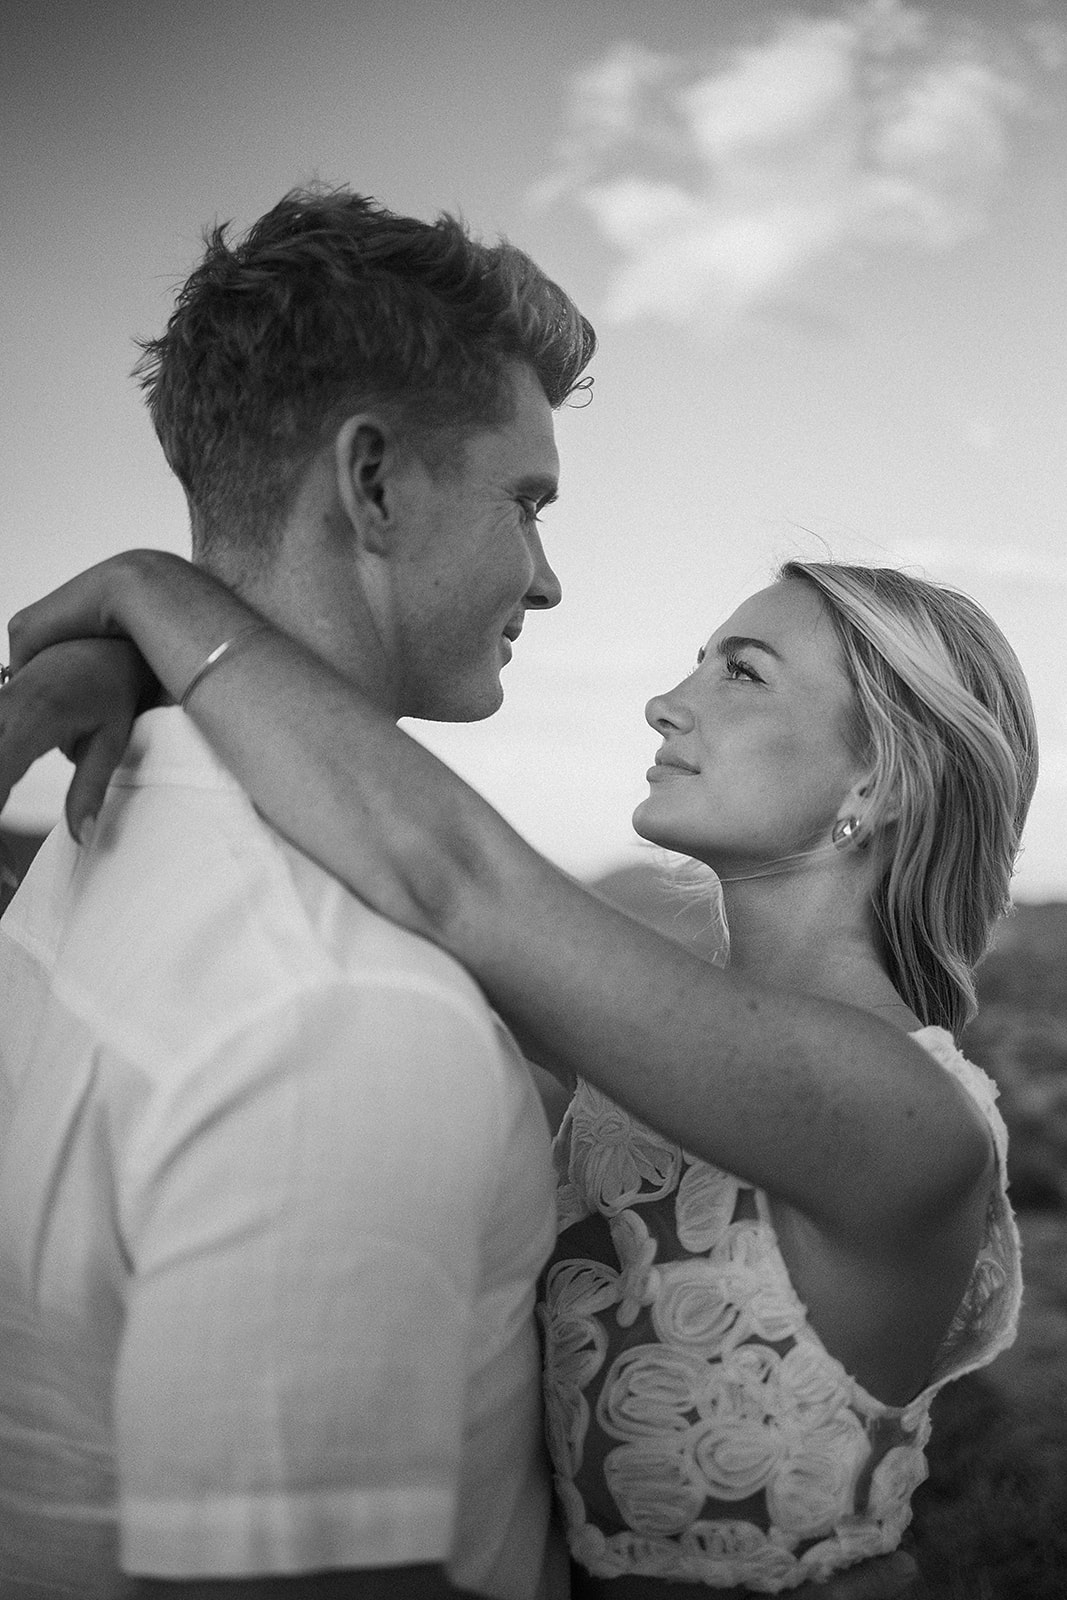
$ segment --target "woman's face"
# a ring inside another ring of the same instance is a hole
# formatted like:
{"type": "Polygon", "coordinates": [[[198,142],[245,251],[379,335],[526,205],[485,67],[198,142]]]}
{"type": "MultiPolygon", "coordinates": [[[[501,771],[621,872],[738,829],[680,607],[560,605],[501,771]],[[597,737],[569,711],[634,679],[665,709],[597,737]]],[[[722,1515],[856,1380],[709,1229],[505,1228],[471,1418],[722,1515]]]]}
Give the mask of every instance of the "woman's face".
{"type": "Polygon", "coordinates": [[[648,702],[645,718],[664,739],[648,777],[650,793],[634,812],[634,827],[645,839],[702,860],[720,872],[748,870],[830,841],[832,827],[865,774],[845,738],[848,716],[853,700],[833,626],[818,593],[803,581],[786,579],[758,593],[742,604],[701,650],[695,670],[673,690],[648,702]]]}

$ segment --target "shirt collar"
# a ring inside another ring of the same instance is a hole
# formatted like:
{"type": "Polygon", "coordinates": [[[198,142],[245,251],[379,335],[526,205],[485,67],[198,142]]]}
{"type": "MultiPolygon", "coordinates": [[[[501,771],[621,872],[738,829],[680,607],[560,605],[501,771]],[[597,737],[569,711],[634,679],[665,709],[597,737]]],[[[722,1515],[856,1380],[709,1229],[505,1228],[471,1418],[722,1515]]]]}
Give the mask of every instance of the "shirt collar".
{"type": "Polygon", "coordinates": [[[138,787],[150,784],[174,784],[211,789],[239,790],[240,786],[187,715],[176,705],[146,711],[135,720],[127,750],[111,781],[121,786],[138,787]]]}

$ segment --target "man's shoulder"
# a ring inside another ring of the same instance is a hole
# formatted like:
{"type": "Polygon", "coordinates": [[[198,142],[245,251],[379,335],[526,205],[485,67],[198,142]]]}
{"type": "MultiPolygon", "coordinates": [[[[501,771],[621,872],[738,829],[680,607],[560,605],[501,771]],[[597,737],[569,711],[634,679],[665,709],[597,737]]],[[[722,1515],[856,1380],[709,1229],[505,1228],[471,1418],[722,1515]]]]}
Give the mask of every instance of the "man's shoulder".
{"type": "Polygon", "coordinates": [[[480,988],[452,956],[420,936],[379,914],[318,864],[269,830],[272,848],[277,852],[278,894],[288,903],[294,926],[299,925],[299,937],[325,961],[326,969],[370,983],[410,982],[415,987],[437,987],[464,1000],[486,1016],[490,1012],[480,988]]]}
{"type": "Polygon", "coordinates": [[[186,718],[175,708],[166,708],[138,718],[127,777],[132,788],[153,791],[141,809],[142,824],[118,825],[115,842],[144,864],[152,856],[165,877],[169,857],[184,876],[189,899],[211,901],[226,894],[249,905],[248,936],[267,957],[275,934],[286,949],[289,964],[306,963],[308,978],[317,966],[324,980],[345,974],[373,981],[385,977],[437,983],[484,1009],[480,990],[450,956],[379,915],[264,820],[186,718]]]}
{"type": "Polygon", "coordinates": [[[195,1055],[198,1048],[297,1004],[306,1012],[317,1000],[334,1004],[340,990],[369,994],[399,1017],[414,1006],[422,1012],[445,1009],[489,1039],[493,1019],[479,987],[449,955],[377,914],[264,823],[235,786],[192,791],[179,784],[136,784],[108,795],[92,845],[86,851],[72,843],[61,825],[43,847],[21,892],[4,917],[5,930],[41,979],[36,987],[58,997],[103,1039],[125,1038],[130,1056],[140,1057],[139,1042],[152,1041],[152,1055],[195,1055]]]}

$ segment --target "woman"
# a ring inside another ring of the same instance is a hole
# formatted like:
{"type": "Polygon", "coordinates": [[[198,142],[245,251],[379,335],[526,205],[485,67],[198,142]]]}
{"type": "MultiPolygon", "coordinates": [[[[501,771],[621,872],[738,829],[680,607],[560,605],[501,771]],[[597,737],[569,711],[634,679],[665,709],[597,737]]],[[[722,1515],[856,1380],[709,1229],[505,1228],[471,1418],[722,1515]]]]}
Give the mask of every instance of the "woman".
{"type": "MultiPolygon", "coordinates": [[[[1005,1193],[1005,1135],[988,1078],[959,1055],[955,1040],[974,1007],[972,973],[1003,907],[1037,768],[1032,710],[1017,659],[990,620],[965,597],[890,571],[793,562],[710,638],[689,678],[647,708],[662,743],[634,824],[646,838],[707,863],[720,879],[730,933],[730,971],[722,974],[603,905],[544,863],[465,785],[292,642],[266,628],[233,596],[175,558],[144,552],[97,567],[13,623],[16,668],[54,640],[128,633],[170,695],[183,702],[270,819],[380,910],[443,944],[472,971],[535,1055],[578,1086],[557,1141],[561,1230],[543,1296],[548,1433],[573,1555],[609,1595],[653,1594],[656,1580],[777,1592],[895,1549],[909,1519],[911,1490],[923,1479],[930,1400],[946,1380],[987,1362],[1012,1339],[1020,1295],[1018,1241],[1005,1193]],[[782,1050],[790,991],[827,1002],[804,1012],[810,1037],[782,1050]],[[843,1005],[874,1015],[915,1042],[902,1050],[843,1005]]],[[[79,645],[96,664],[58,713],[54,736],[83,755],[67,806],[74,828],[94,809],[138,698],[129,657],[79,645]],[[100,716],[102,683],[123,694],[129,712],[100,716]]],[[[27,759],[53,735],[43,722],[25,733],[27,759]]]]}

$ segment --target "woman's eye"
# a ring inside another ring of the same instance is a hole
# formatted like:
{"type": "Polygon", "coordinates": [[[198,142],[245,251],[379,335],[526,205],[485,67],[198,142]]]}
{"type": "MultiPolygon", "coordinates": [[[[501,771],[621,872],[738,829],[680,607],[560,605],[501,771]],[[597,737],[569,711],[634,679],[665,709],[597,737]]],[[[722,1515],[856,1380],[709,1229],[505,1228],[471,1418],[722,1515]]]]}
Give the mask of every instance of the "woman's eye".
{"type": "Polygon", "coordinates": [[[756,683],[760,683],[763,681],[757,672],[738,656],[728,655],[725,659],[724,665],[727,676],[737,678],[756,683]]]}
{"type": "Polygon", "coordinates": [[[518,501],[524,520],[528,522],[540,523],[541,504],[531,499],[519,499],[518,501]]]}

